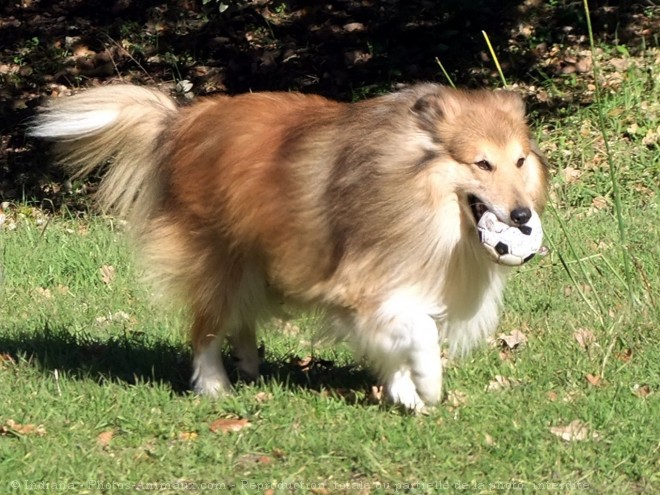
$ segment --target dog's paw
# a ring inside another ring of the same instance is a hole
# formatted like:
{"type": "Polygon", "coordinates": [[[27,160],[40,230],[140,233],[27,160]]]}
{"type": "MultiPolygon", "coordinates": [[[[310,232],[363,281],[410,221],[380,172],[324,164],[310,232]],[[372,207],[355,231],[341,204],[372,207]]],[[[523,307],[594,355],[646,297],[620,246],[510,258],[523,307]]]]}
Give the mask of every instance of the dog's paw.
{"type": "Polygon", "coordinates": [[[386,385],[386,389],[388,397],[393,403],[398,404],[411,411],[416,412],[420,412],[425,408],[425,404],[417,392],[415,385],[412,381],[409,370],[398,370],[393,376],[386,385]]]}
{"type": "Polygon", "coordinates": [[[220,374],[216,374],[200,372],[201,373],[195,373],[191,381],[193,390],[196,394],[214,398],[218,398],[231,392],[231,386],[227,377],[220,374]]]}
{"type": "Polygon", "coordinates": [[[193,373],[191,381],[192,387],[196,394],[213,397],[219,397],[231,391],[231,385],[221,360],[217,344],[215,341],[193,358],[193,373]]]}

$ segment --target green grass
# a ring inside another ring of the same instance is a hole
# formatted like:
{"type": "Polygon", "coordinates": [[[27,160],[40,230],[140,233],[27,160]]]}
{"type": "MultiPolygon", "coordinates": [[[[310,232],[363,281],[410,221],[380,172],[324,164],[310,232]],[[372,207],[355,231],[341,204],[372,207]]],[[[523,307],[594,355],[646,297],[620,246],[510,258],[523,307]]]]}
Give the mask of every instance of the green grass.
{"type": "Polygon", "coordinates": [[[180,493],[192,489],[244,493],[362,493],[543,493],[656,493],[660,488],[660,309],[660,212],[658,206],[660,143],[649,142],[660,123],[657,52],[650,51],[626,72],[620,86],[603,94],[602,106],[619,183],[634,283],[625,280],[609,172],[594,107],[575,108],[564,117],[539,121],[539,137],[553,165],[552,209],[545,214],[545,230],[552,252],[515,272],[508,290],[500,332],[522,331],[529,341],[511,352],[486,344],[460,362],[451,362],[446,373],[447,400],[427,415],[412,416],[370,401],[371,376],[342,348],[317,347],[310,343],[315,324],[311,316],[296,321],[300,331],[261,334],[266,346],[263,380],[253,385],[236,383],[236,394],[220,402],[188,394],[190,350],[184,335],[185,313],[151,306],[148,289],[139,283],[120,223],[104,217],[75,219],[65,214],[49,218],[27,205],[12,205],[0,234],[4,278],[0,319],[0,484],[3,494],[68,489],[83,493],[131,493],[136,485],[163,493],[180,493]],[[586,438],[566,442],[550,431],[577,419],[588,426],[586,438]],[[213,421],[224,418],[246,418],[250,426],[236,432],[213,431],[213,421]],[[316,364],[306,372],[292,358],[314,354],[316,364]],[[576,332],[591,332],[593,340],[585,349],[577,343],[576,332]],[[501,375],[512,385],[496,391],[487,387],[501,375]],[[114,278],[103,281],[101,267],[114,266],[114,278]],[[600,381],[590,385],[587,374],[600,381]],[[628,299],[631,284],[635,302],[628,299]]]}

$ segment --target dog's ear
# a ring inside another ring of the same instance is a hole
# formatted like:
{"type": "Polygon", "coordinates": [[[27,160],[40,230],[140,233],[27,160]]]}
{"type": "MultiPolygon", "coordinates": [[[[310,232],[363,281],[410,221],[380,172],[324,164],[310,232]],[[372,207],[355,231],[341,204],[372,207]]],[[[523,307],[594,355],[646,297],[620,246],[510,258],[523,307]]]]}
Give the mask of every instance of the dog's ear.
{"type": "Polygon", "coordinates": [[[541,150],[536,140],[534,139],[530,139],[530,149],[541,163],[546,170],[549,169],[549,163],[547,159],[541,150]]]}
{"type": "Polygon", "coordinates": [[[550,167],[549,162],[543,152],[541,151],[537,142],[535,139],[530,139],[530,150],[539,163],[542,170],[542,174],[546,183],[546,187],[550,180],[550,167]]]}
{"type": "Polygon", "coordinates": [[[432,117],[436,119],[449,119],[456,116],[460,113],[461,107],[459,100],[457,91],[442,87],[438,87],[435,91],[422,95],[417,99],[412,108],[413,112],[420,116],[432,117]]]}
{"type": "Polygon", "coordinates": [[[520,94],[516,92],[507,90],[498,90],[491,93],[499,105],[500,109],[508,113],[512,114],[516,117],[524,121],[526,117],[526,108],[525,103],[520,94]]]}
{"type": "Polygon", "coordinates": [[[461,112],[461,106],[458,95],[458,91],[442,87],[437,87],[434,91],[420,96],[413,105],[411,110],[417,119],[421,128],[429,132],[437,132],[439,122],[447,122],[452,120],[458,116],[461,112]]]}

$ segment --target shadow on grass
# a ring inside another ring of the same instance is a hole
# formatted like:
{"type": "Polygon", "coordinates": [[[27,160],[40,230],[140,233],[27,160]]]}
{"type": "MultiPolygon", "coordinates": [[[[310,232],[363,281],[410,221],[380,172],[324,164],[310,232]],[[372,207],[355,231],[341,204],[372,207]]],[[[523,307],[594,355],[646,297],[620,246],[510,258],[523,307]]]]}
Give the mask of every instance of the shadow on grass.
{"type": "MultiPolygon", "coordinates": [[[[46,372],[57,370],[74,379],[93,380],[102,383],[109,381],[133,384],[161,384],[171,388],[173,394],[180,395],[191,393],[189,382],[191,374],[192,353],[190,348],[158,339],[143,333],[133,332],[103,340],[96,337],[74,334],[65,328],[47,328],[27,335],[13,333],[0,336],[0,353],[8,356],[17,361],[26,361],[46,372]]],[[[301,363],[298,358],[293,357],[284,361],[266,361],[261,366],[261,377],[265,382],[276,381],[286,388],[334,392],[343,397],[347,397],[346,391],[366,389],[376,382],[367,371],[353,365],[339,366],[330,361],[315,359],[307,363],[301,363]]],[[[233,384],[239,381],[239,375],[230,355],[223,353],[223,360],[233,384]]]]}

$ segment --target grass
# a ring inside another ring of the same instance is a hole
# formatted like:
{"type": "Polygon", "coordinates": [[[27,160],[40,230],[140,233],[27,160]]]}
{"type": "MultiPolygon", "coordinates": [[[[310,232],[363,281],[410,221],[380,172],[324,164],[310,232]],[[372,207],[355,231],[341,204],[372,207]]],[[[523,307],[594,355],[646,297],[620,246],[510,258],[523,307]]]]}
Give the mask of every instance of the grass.
{"type": "Polygon", "coordinates": [[[235,493],[512,493],[656,493],[660,487],[660,308],[660,212],[658,206],[660,175],[658,51],[648,50],[602,95],[601,108],[609,138],[609,153],[616,167],[632,271],[632,285],[625,277],[611,183],[596,108],[577,106],[560,118],[538,117],[539,138],[553,164],[552,207],[544,217],[551,254],[516,271],[508,288],[500,333],[523,332],[528,342],[511,350],[496,344],[484,345],[462,361],[450,363],[446,375],[447,400],[428,415],[410,416],[371,400],[372,377],[344,349],[313,346],[314,317],[302,317],[285,332],[264,332],[266,350],[263,379],[253,385],[237,383],[235,395],[219,402],[188,394],[190,350],[184,336],[185,313],[153,307],[129,257],[121,223],[106,217],[47,216],[28,205],[11,205],[0,235],[4,281],[0,319],[0,486],[5,493],[72,490],[83,493],[125,493],[139,488],[168,494],[189,491],[227,491],[235,493]],[[245,419],[249,425],[237,431],[223,433],[224,419],[245,419]],[[307,368],[297,360],[313,354],[312,364],[307,368]],[[577,419],[585,429],[566,430],[577,419]],[[632,287],[635,303],[627,295],[632,287]]]}

